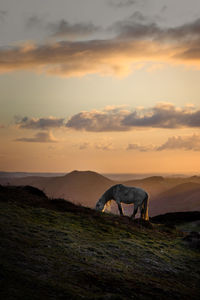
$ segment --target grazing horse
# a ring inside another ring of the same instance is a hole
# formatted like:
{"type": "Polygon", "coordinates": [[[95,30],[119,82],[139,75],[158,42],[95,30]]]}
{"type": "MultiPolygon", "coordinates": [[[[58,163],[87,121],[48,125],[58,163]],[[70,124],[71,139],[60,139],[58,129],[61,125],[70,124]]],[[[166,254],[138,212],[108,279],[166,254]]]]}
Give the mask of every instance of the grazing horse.
{"type": "Polygon", "coordinates": [[[130,204],[134,204],[134,208],[133,213],[131,217],[134,218],[138,210],[138,206],[140,208],[141,218],[145,220],[149,220],[148,213],[148,195],[146,191],[141,188],[135,187],[129,187],[122,184],[116,184],[108,189],[100,198],[97,202],[96,205],[96,210],[103,211],[107,203],[112,200],[115,200],[118,206],[119,211],[121,216],[123,216],[123,212],[122,208],[121,203],[130,204]]]}

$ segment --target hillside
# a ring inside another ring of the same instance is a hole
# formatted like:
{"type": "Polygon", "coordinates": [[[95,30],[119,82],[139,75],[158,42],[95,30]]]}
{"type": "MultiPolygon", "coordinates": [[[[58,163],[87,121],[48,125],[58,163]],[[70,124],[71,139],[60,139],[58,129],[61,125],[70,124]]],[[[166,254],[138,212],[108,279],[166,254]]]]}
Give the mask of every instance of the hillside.
{"type": "Polygon", "coordinates": [[[172,227],[137,220],[133,221],[126,217],[120,217],[102,213],[70,203],[61,199],[50,200],[40,191],[31,187],[0,187],[0,220],[1,242],[0,252],[1,262],[0,274],[1,278],[1,299],[11,300],[64,299],[143,299],[195,299],[199,299],[200,290],[199,285],[200,274],[199,269],[200,252],[192,248],[183,240],[183,234],[172,227]]]}
{"type": "Polygon", "coordinates": [[[154,199],[151,204],[150,210],[150,214],[153,215],[169,212],[188,211],[200,210],[200,184],[198,183],[188,182],[176,186],[162,193],[156,197],[154,199]]]}

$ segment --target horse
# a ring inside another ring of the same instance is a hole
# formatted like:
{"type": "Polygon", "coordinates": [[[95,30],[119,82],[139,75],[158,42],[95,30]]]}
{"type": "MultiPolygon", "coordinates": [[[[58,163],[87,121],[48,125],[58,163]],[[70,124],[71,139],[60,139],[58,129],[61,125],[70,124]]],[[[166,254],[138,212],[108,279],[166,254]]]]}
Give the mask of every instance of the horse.
{"type": "Polygon", "coordinates": [[[123,212],[122,208],[121,203],[130,204],[134,204],[134,208],[133,213],[130,217],[134,219],[139,207],[140,209],[141,218],[145,220],[149,220],[148,213],[148,198],[149,198],[147,193],[144,189],[137,187],[132,187],[126,186],[122,184],[117,184],[113,186],[112,186],[107,190],[105,192],[96,203],[96,210],[100,211],[104,211],[106,205],[109,201],[114,200],[115,200],[118,206],[119,212],[121,216],[123,216],[123,212]]]}

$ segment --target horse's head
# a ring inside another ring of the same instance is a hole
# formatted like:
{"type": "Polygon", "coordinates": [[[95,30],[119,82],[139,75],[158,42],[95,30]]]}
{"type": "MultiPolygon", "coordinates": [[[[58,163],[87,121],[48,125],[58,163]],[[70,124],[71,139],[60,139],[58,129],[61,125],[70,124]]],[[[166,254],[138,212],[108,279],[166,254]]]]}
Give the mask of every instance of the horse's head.
{"type": "Polygon", "coordinates": [[[102,199],[101,197],[96,204],[96,205],[95,209],[99,211],[103,211],[105,204],[105,203],[102,199]]]}

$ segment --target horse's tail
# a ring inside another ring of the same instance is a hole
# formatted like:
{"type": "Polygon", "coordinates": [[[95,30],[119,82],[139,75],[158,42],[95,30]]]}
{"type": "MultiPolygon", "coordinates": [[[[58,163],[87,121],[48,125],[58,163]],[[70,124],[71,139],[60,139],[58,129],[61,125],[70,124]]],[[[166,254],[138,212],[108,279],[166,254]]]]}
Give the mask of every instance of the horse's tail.
{"type": "Polygon", "coordinates": [[[147,193],[146,195],[142,205],[143,216],[144,220],[148,221],[149,220],[148,211],[149,197],[147,193]]]}

